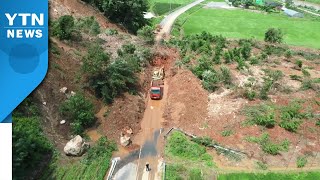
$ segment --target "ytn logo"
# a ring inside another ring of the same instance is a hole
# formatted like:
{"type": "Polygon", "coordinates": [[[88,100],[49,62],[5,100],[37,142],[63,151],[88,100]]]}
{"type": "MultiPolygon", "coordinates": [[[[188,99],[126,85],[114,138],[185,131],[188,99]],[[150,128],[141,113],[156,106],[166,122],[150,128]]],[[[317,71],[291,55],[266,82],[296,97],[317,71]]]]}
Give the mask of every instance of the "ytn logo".
{"type": "Polygon", "coordinates": [[[5,13],[5,14],[7,21],[5,28],[7,33],[6,34],[8,39],[13,38],[41,38],[43,35],[42,29],[44,28],[44,14],[42,13],[38,14],[32,13],[16,13],[12,14],[8,13],[5,13]]]}

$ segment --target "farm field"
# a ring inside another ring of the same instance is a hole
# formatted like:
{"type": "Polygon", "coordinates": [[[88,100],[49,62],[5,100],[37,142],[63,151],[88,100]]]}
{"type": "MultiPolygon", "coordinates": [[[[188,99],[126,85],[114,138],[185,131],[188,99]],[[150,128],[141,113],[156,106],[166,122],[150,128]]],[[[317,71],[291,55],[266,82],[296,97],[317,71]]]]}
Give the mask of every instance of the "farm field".
{"type": "Polygon", "coordinates": [[[154,13],[158,15],[162,15],[181,6],[182,6],[194,1],[195,0],[149,0],[150,6],[151,4],[151,9],[154,13]]]}
{"type": "Polygon", "coordinates": [[[218,175],[218,180],[235,180],[239,179],[248,180],[264,180],[277,179],[281,180],[301,179],[309,180],[318,179],[320,178],[320,173],[319,171],[316,171],[312,172],[304,172],[296,173],[298,172],[290,173],[281,173],[269,172],[264,174],[262,173],[235,173],[218,175]]]}
{"type": "MultiPolygon", "coordinates": [[[[185,34],[191,34],[200,33],[203,31],[207,31],[213,34],[220,34],[229,38],[254,38],[259,40],[263,40],[265,31],[270,27],[279,28],[284,32],[284,42],[290,45],[303,46],[313,48],[320,48],[320,42],[317,40],[320,39],[320,34],[315,32],[320,32],[320,22],[310,18],[290,18],[281,14],[268,14],[251,12],[243,10],[228,10],[206,9],[201,9],[194,12],[189,16],[185,15],[180,18],[188,18],[182,26],[185,34]]],[[[200,7],[196,7],[190,10],[191,12],[200,7]]]]}

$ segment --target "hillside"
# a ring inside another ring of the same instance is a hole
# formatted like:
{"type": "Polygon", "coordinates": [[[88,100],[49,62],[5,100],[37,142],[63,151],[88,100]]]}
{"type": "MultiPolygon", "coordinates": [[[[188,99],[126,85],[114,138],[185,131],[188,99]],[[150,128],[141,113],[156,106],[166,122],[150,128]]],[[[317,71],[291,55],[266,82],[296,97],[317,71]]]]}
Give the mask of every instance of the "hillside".
{"type": "MultiPolygon", "coordinates": [[[[257,173],[258,179],[267,177],[319,177],[320,155],[320,55],[317,42],[310,46],[304,43],[293,46],[286,44],[287,36],[283,36],[279,29],[268,27],[257,39],[236,36],[243,39],[230,39],[228,31],[213,28],[198,32],[200,22],[190,22],[179,27],[179,19],[173,32],[175,36],[155,42],[156,33],[155,27],[147,26],[147,20],[142,20],[143,12],[151,9],[161,15],[168,13],[168,3],[161,0],[150,1],[152,6],[147,6],[145,1],[120,1],[123,3],[107,3],[102,5],[102,1],[86,0],[50,0],[50,38],[49,71],[44,81],[14,113],[14,143],[16,147],[14,154],[14,171],[17,179],[106,179],[112,158],[121,158],[114,169],[113,179],[161,179],[164,173],[166,179],[226,179],[239,176],[252,178],[251,173],[257,173]],[[160,86],[160,100],[150,100],[150,85],[155,67],[163,67],[165,75],[160,86]],[[81,135],[85,145],[84,152],[75,156],[66,155],[65,150],[66,144],[77,135],[81,135]],[[117,15],[132,5],[129,12],[117,15]],[[150,172],[145,170],[146,163],[152,167],[150,172]],[[195,31],[189,31],[187,27],[194,26],[195,31]],[[127,137],[131,140],[123,142],[127,137]]],[[[174,7],[180,7],[191,1],[175,1],[174,7]]],[[[149,24],[156,24],[162,16],[153,19],[149,24]]],[[[278,16],[271,14],[262,14],[269,17],[278,16]]]]}

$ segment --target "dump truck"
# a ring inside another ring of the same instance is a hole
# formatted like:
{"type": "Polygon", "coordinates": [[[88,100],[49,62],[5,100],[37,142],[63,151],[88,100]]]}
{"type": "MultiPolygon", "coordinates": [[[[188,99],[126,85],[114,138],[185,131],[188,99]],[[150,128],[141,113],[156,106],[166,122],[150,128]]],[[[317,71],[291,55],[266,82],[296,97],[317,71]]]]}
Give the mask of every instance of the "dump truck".
{"type": "Polygon", "coordinates": [[[150,98],[154,100],[158,100],[162,99],[163,93],[163,87],[164,83],[163,80],[152,80],[151,82],[150,97],[150,98]]]}
{"type": "Polygon", "coordinates": [[[163,78],[164,80],[164,67],[159,67],[161,68],[155,68],[153,72],[151,84],[150,93],[150,98],[154,100],[158,100],[162,99],[163,93],[163,89],[164,83],[163,78]]]}

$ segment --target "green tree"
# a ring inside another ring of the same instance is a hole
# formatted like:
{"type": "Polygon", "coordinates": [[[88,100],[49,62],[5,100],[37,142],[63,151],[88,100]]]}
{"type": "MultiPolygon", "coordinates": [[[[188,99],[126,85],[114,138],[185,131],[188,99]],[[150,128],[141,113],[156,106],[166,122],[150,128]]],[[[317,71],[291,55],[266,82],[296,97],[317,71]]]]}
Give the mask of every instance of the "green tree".
{"type": "Polygon", "coordinates": [[[71,97],[61,104],[60,111],[62,115],[72,122],[71,126],[74,134],[80,134],[83,132],[84,128],[91,126],[95,121],[94,110],[94,105],[82,95],[81,94],[77,94],[71,97]]]}
{"type": "Polygon", "coordinates": [[[153,28],[150,26],[145,26],[139,30],[138,31],[138,36],[144,39],[146,43],[150,44],[154,44],[155,34],[154,36],[153,28]]]}
{"type": "Polygon", "coordinates": [[[75,24],[73,16],[67,15],[63,15],[65,16],[62,16],[55,22],[54,23],[52,31],[53,36],[57,36],[60,40],[67,40],[71,39],[75,24]]]}
{"type": "Polygon", "coordinates": [[[264,37],[265,42],[276,43],[282,43],[283,39],[283,34],[281,30],[281,29],[270,28],[270,30],[269,28],[265,34],[265,39],[264,37]]]}
{"type": "Polygon", "coordinates": [[[100,2],[102,1],[102,8],[104,13],[106,17],[115,22],[123,24],[129,31],[135,33],[141,28],[147,24],[148,22],[144,17],[143,13],[148,11],[148,5],[146,0],[102,0],[100,2]]]}
{"type": "Polygon", "coordinates": [[[103,49],[100,45],[96,44],[94,44],[90,46],[88,50],[88,54],[83,58],[83,64],[82,68],[84,72],[89,73],[92,75],[96,75],[104,72],[107,68],[109,64],[110,60],[110,56],[106,53],[105,53],[103,49]]]}

